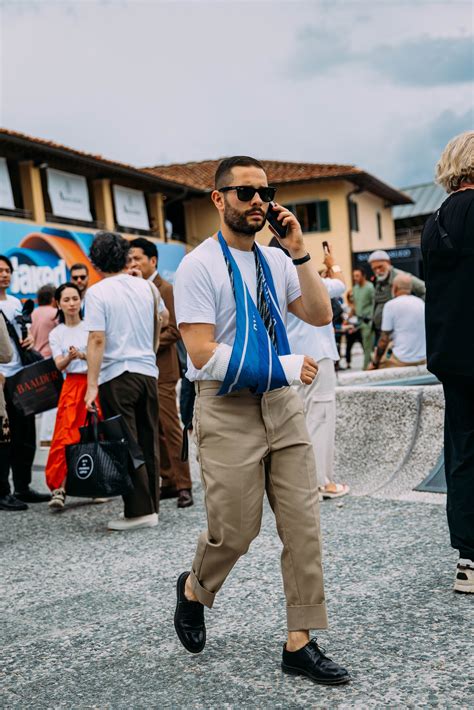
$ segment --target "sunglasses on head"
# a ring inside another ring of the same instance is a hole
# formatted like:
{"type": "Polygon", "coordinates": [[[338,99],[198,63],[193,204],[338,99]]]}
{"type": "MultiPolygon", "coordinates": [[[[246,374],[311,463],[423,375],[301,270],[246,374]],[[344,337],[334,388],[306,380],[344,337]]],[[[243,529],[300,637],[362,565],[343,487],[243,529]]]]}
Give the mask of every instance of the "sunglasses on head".
{"type": "Polygon", "coordinates": [[[256,192],[264,203],[269,203],[275,198],[276,188],[271,186],[257,188],[250,186],[229,186],[218,189],[221,192],[227,192],[233,190],[237,191],[237,198],[243,202],[247,202],[253,199],[256,192]]]}

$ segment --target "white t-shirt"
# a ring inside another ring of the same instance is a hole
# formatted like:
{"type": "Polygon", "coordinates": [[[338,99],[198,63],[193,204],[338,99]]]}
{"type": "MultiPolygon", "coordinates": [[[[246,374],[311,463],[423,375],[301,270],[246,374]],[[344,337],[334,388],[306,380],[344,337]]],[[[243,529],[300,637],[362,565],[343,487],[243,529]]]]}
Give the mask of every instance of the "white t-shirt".
{"type": "MultiPolygon", "coordinates": [[[[53,358],[68,355],[70,346],[74,346],[79,351],[86,353],[87,348],[88,334],[83,321],[75,326],[67,326],[64,324],[60,324],[53,329],[49,335],[49,342],[53,358]]],[[[63,372],[72,373],[87,373],[87,360],[75,359],[70,362],[63,372]]]]}
{"type": "MultiPolygon", "coordinates": [[[[19,325],[15,323],[14,318],[22,312],[22,305],[20,300],[12,296],[7,294],[6,300],[0,300],[0,309],[9,321],[14,324],[20,340],[21,340],[21,330],[19,325]]],[[[10,338],[13,351],[13,356],[9,363],[0,363],[0,373],[7,377],[15,375],[23,366],[16,346],[12,339],[10,338]]]]}
{"type": "Polygon", "coordinates": [[[392,332],[393,350],[396,357],[403,362],[410,363],[426,359],[425,317],[424,319],[425,305],[422,299],[412,295],[401,295],[387,302],[384,307],[382,318],[382,331],[392,332]]]}
{"type": "Polygon", "coordinates": [[[158,377],[158,369],[156,365],[156,356],[153,349],[154,319],[154,309],[153,288],[159,303],[160,297],[158,291],[154,285],[143,279],[122,273],[106,278],[90,287],[85,295],[85,330],[90,331],[104,331],[106,339],[103,361],[99,378],[99,385],[117,377],[126,372],[158,377]]]}
{"type": "MultiPolygon", "coordinates": [[[[287,328],[288,336],[292,353],[299,354],[303,354],[312,357],[318,362],[325,358],[329,358],[334,361],[339,360],[334,331],[332,323],[319,327],[313,326],[303,321],[290,313],[288,316],[288,324],[287,328]]],[[[345,286],[343,282],[337,279],[323,278],[323,282],[329,294],[330,298],[339,298],[345,292],[345,286]]]]}
{"type": "MultiPolygon", "coordinates": [[[[215,325],[215,341],[233,346],[236,332],[236,310],[235,301],[225,260],[219,242],[209,237],[182,260],[176,273],[174,287],[174,297],[177,323],[206,323],[215,325]]],[[[286,324],[288,305],[301,295],[299,281],[295,266],[282,250],[272,247],[260,247],[271,270],[283,322],[286,324]]],[[[254,253],[231,248],[231,252],[255,304],[257,300],[257,287],[255,258],[254,253]]],[[[190,381],[212,379],[212,377],[195,368],[188,356],[187,377],[190,381]]]]}

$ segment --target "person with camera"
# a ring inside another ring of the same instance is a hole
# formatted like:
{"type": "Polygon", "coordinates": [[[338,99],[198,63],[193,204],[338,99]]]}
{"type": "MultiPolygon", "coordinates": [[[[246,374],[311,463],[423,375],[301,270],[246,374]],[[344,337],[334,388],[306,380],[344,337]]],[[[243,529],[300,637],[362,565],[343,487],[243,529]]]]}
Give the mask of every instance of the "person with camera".
{"type": "Polygon", "coordinates": [[[448,196],[436,213],[428,218],[423,230],[421,240],[427,288],[426,315],[427,367],[442,382],[445,399],[445,421],[444,458],[447,488],[447,515],[452,547],[459,552],[454,584],[455,592],[474,594],[474,372],[473,368],[474,332],[472,325],[474,318],[474,302],[472,298],[472,283],[474,268],[474,131],[468,131],[453,138],[446,146],[436,167],[436,181],[446,189],[448,196]]]}
{"type": "Polygon", "coordinates": [[[220,161],[211,198],[219,214],[220,229],[181,260],[175,279],[176,318],[189,356],[187,376],[196,386],[194,427],[205,494],[208,526],[199,539],[191,571],[184,571],[178,576],[175,631],[188,652],[201,653],[207,640],[203,606],[210,608],[231,570],[259,533],[265,491],[276,518],[277,527],[283,546],[281,562],[287,605],[287,641],[283,650],[282,671],[294,675],[304,675],[319,683],[338,684],[350,681],[348,672],[325,655],[309,631],[327,627],[321,556],[319,521],[319,496],[314,456],[300,398],[290,385],[294,383],[310,385],[317,375],[317,364],[311,356],[291,354],[285,326],[288,311],[314,325],[330,324],[332,315],[329,297],[305,247],[300,225],[291,211],[272,203],[272,218],[280,229],[286,227],[286,237],[282,241],[292,260],[276,248],[256,246],[255,234],[262,229],[277,188],[269,187],[263,164],[251,157],[237,156],[220,161]]]}
{"type": "Polygon", "coordinates": [[[27,510],[27,503],[37,503],[49,501],[51,495],[40,493],[31,488],[32,468],[36,447],[35,415],[25,416],[15,408],[5,386],[7,378],[11,377],[23,368],[22,356],[24,351],[33,349],[34,341],[31,334],[27,332],[27,323],[31,320],[22,314],[22,305],[19,299],[8,294],[7,291],[10,286],[13,270],[12,262],[5,255],[0,255],[0,317],[4,317],[14,355],[9,362],[0,364],[0,386],[4,387],[7,414],[9,422],[11,441],[5,456],[0,457],[0,509],[11,511],[27,510]],[[11,494],[9,479],[10,468],[13,474],[14,494],[11,494]]]}

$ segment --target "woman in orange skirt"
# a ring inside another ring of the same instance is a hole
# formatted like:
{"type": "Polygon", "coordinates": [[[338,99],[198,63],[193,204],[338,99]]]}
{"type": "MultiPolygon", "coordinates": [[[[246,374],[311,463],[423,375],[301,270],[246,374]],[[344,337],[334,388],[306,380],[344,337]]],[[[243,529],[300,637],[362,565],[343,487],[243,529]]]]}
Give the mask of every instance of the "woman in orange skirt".
{"type": "Polygon", "coordinates": [[[84,401],[87,385],[87,363],[86,354],[88,335],[82,321],[80,291],[76,285],[68,282],[60,286],[54,294],[58,308],[59,325],[50,332],[49,341],[53,357],[59,370],[66,373],[59,401],[55,427],[45,472],[47,484],[52,491],[52,498],[48,505],[53,509],[60,509],[64,507],[66,497],[65,488],[67,469],[65,447],[69,444],[79,443],[80,437],[79,428],[85,424],[87,413],[84,401]]]}

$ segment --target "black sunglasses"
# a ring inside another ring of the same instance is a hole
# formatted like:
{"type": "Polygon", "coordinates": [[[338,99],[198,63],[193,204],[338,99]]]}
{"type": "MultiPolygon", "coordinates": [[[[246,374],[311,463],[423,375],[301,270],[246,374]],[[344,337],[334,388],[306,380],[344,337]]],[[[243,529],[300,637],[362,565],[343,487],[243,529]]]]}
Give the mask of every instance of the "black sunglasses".
{"type": "Polygon", "coordinates": [[[247,202],[253,199],[255,193],[258,193],[260,198],[263,202],[268,203],[274,199],[276,191],[276,188],[271,186],[256,188],[252,186],[229,186],[218,189],[221,192],[227,192],[232,190],[236,190],[238,199],[243,202],[247,202]]]}

